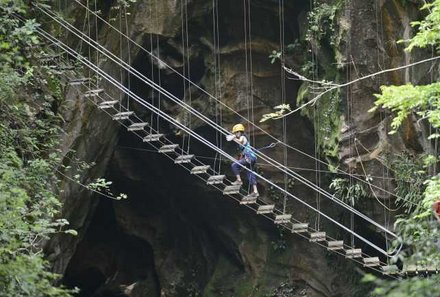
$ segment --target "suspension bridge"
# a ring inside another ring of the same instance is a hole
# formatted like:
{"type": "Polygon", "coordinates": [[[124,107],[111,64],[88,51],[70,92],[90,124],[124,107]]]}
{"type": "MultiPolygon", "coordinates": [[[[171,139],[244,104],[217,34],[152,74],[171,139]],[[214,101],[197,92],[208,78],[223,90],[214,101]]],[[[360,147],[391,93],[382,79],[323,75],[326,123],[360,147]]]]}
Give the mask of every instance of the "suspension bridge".
{"type": "MultiPolygon", "coordinates": [[[[56,12],[45,6],[34,4],[35,10],[61,32],[87,49],[78,49],[69,44],[42,27],[37,28],[37,33],[54,48],[82,65],[89,73],[88,78],[69,63],[58,66],[68,78],[69,85],[83,91],[83,98],[95,104],[97,108],[119,123],[138,138],[159,153],[165,156],[192,175],[220,192],[226,197],[236,200],[240,206],[252,209],[258,215],[270,220],[276,225],[309,241],[372,270],[394,277],[419,273],[424,275],[438,273],[439,268],[427,265],[408,265],[401,269],[390,260],[401,251],[402,243],[392,250],[382,247],[355,231],[353,226],[348,226],[321,210],[319,205],[312,205],[294,194],[285,186],[279,185],[257,172],[253,172],[258,178],[280,194],[284,199],[282,207],[267,202],[263,199],[251,196],[241,185],[233,185],[222,170],[220,162],[213,166],[201,161],[199,157],[191,152],[189,144],[190,138],[195,139],[213,152],[221,159],[234,162],[235,158],[223,149],[222,145],[208,140],[191,128],[190,124],[179,121],[167,113],[158,105],[137,94],[121,79],[107,72],[100,66],[99,59],[104,58],[117,69],[138,80],[161,96],[161,100],[166,100],[212,129],[217,133],[217,140],[231,134],[219,122],[207,116],[192,106],[191,101],[179,98],[165,88],[157,81],[132,67],[130,54],[127,61],[116,55],[99,42],[98,32],[92,37],[90,18],[88,22],[89,30],[80,30],[56,12]],[[351,238],[351,243],[332,237],[320,228],[319,224],[314,226],[295,217],[295,212],[291,212],[286,205],[287,200],[295,201],[320,218],[324,219],[351,238]],[[184,132],[188,137],[188,146],[173,143],[154,121],[153,115],[184,132]],[[138,116],[129,105],[135,103],[151,113],[150,120],[138,116]],[[358,244],[374,251],[374,255],[368,254],[361,248],[355,245],[355,239],[358,244]],[[120,94],[117,98],[109,93],[110,88],[120,94]],[[124,97],[128,103],[123,104],[124,97]],[[88,57],[83,53],[88,51],[88,57]]],[[[285,181],[290,178],[328,200],[336,207],[348,212],[362,221],[366,228],[372,228],[391,240],[398,242],[398,236],[392,231],[372,219],[290,168],[285,160],[288,150],[292,150],[327,166],[328,164],[286,143],[286,122],[283,123],[283,139],[278,139],[254,123],[253,116],[245,117],[226,104],[217,96],[211,94],[191,80],[189,76],[179,72],[149,50],[132,40],[127,33],[122,32],[122,27],[117,28],[101,16],[96,10],[75,0],[78,9],[82,9],[87,16],[95,21],[95,26],[99,22],[119,37],[127,42],[129,53],[131,48],[144,52],[158,64],[181,77],[188,88],[195,88],[224,109],[236,115],[244,123],[267,136],[278,146],[283,146],[285,161],[281,162],[271,157],[262,150],[253,149],[260,161],[285,177],[285,181]]],[[[213,13],[214,27],[218,29],[218,11],[213,0],[213,13]]],[[[366,182],[362,178],[352,175],[357,181],[366,182]]],[[[373,188],[387,192],[377,186],[369,184],[373,188]]],[[[15,15],[19,20],[26,21],[21,15],[15,15]]],[[[218,47],[218,31],[214,36],[218,47]]],[[[248,167],[242,166],[243,171],[251,171],[248,167]]],[[[187,28],[187,19],[182,26],[187,28]]],[[[248,108],[253,111],[249,103],[248,108]]]]}

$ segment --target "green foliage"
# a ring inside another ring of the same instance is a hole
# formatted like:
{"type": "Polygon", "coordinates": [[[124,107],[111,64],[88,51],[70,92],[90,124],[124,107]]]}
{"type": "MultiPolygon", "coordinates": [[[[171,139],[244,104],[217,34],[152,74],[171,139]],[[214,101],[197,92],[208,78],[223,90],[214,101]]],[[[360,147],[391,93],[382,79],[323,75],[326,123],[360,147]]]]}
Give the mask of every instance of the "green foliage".
{"type": "Polygon", "coordinates": [[[88,184],[86,187],[91,190],[106,194],[107,195],[117,200],[127,199],[128,198],[127,194],[123,193],[119,193],[116,197],[110,189],[110,187],[112,183],[112,181],[108,181],[104,178],[97,178],[96,180],[88,184]]]}
{"type": "Polygon", "coordinates": [[[343,5],[343,1],[336,1],[330,4],[325,2],[321,3],[318,2],[315,7],[309,12],[308,19],[309,24],[308,27],[308,31],[306,36],[306,40],[311,41],[316,41],[318,42],[326,38],[330,41],[330,44],[335,45],[337,40],[335,39],[338,35],[337,32],[338,30],[336,20],[337,13],[341,9],[343,5]]]}
{"type": "MultiPolygon", "coordinates": [[[[345,1],[337,0],[323,2],[317,1],[308,16],[308,28],[305,39],[309,42],[321,49],[322,55],[329,48],[332,52],[333,57],[331,57],[335,62],[337,68],[343,68],[343,55],[340,51],[339,46],[344,36],[349,29],[347,25],[343,22],[338,22],[338,15],[344,6],[345,1]]],[[[331,63],[333,69],[333,63],[329,61],[325,63],[331,63]]]]}
{"type": "Polygon", "coordinates": [[[373,291],[372,296],[377,297],[381,297],[385,296],[390,297],[427,297],[440,296],[440,286],[438,285],[440,281],[440,275],[435,275],[428,278],[422,278],[416,277],[410,278],[406,278],[390,282],[386,280],[380,279],[370,274],[369,274],[364,277],[363,282],[371,283],[375,285],[376,289],[373,291]]]}
{"type": "Polygon", "coordinates": [[[49,296],[64,297],[71,296],[72,291],[53,285],[59,277],[50,272],[48,263],[44,260],[42,249],[44,243],[52,234],[61,232],[75,235],[75,230],[64,230],[69,222],[57,218],[61,205],[53,190],[57,180],[54,176],[53,169],[60,161],[54,149],[57,141],[59,119],[50,108],[54,97],[42,91],[47,89],[44,84],[47,73],[42,72],[30,62],[40,51],[38,38],[35,33],[36,22],[32,21],[21,23],[14,18],[15,13],[26,14],[24,1],[2,1],[0,3],[0,111],[0,204],[0,296],[27,296],[32,297],[49,296]]]}
{"type": "Polygon", "coordinates": [[[17,18],[13,17],[13,14],[20,14],[24,12],[26,7],[23,2],[18,0],[12,1],[1,0],[0,5],[0,67],[7,67],[20,68],[25,71],[30,68],[29,61],[26,57],[25,53],[31,53],[30,49],[39,43],[38,37],[34,34],[34,31],[37,26],[36,22],[32,20],[28,20],[24,24],[20,24],[20,22],[17,18]]]}
{"type": "Polygon", "coordinates": [[[392,121],[391,126],[393,129],[390,134],[396,133],[397,130],[405,120],[409,114],[414,113],[423,118],[426,118],[434,128],[440,128],[440,83],[432,83],[432,84],[416,86],[410,84],[399,86],[381,86],[381,94],[376,94],[377,99],[375,102],[376,107],[373,108],[369,111],[375,111],[380,106],[384,108],[387,108],[396,113],[392,121]]]}
{"type": "MultiPolygon", "coordinates": [[[[339,133],[341,125],[341,94],[339,89],[335,89],[335,90],[326,94],[313,106],[308,106],[301,110],[301,114],[306,116],[311,119],[314,119],[316,124],[315,131],[315,138],[318,145],[322,150],[322,154],[327,157],[330,161],[333,159],[337,159],[339,148],[339,133]]],[[[298,91],[297,100],[298,106],[310,100],[311,95],[308,83],[303,83],[298,91]]]]}
{"type": "Polygon", "coordinates": [[[352,182],[345,178],[334,178],[331,183],[329,188],[334,189],[336,197],[347,203],[351,205],[355,205],[359,199],[370,197],[364,185],[358,182],[352,182]]]}
{"type": "Polygon", "coordinates": [[[425,10],[429,11],[429,13],[424,20],[412,22],[411,25],[418,28],[418,33],[409,41],[409,45],[405,50],[410,51],[416,47],[423,48],[430,46],[432,46],[439,50],[440,42],[440,29],[438,25],[440,22],[440,0],[436,0],[430,3],[426,3],[422,6],[421,10],[425,10]]]}
{"type": "Polygon", "coordinates": [[[391,155],[387,157],[386,162],[388,167],[391,168],[396,186],[395,192],[398,197],[395,202],[404,207],[403,208],[404,212],[409,214],[413,212],[418,204],[419,205],[423,198],[424,184],[427,177],[424,167],[425,166],[422,158],[415,157],[406,153],[402,153],[395,155],[391,155]]]}
{"type": "Polygon", "coordinates": [[[52,282],[58,277],[48,271],[47,263],[43,258],[41,252],[41,244],[53,233],[60,232],[67,222],[62,220],[55,220],[55,216],[58,212],[60,203],[50,190],[50,179],[53,175],[51,163],[53,160],[44,160],[40,158],[25,162],[9,147],[1,147],[2,151],[8,152],[0,157],[0,210],[1,214],[0,219],[0,296],[70,296],[69,291],[62,288],[53,287],[52,282]]]}
{"type": "MultiPolygon", "coordinates": [[[[440,174],[430,176],[426,169],[438,161],[438,157],[430,155],[410,158],[404,154],[393,159],[390,164],[396,179],[398,195],[404,198],[398,200],[404,207],[406,214],[399,217],[395,224],[396,230],[406,247],[397,258],[407,263],[415,263],[423,265],[440,265],[439,243],[440,229],[439,223],[432,219],[432,203],[440,198],[440,174]]],[[[392,129],[391,134],[395,133],[404,122],[408,115],[413,114],[428,121],[432,128],[440,128],[440,84],[437,82],[426,85],[383,86],[371,111],[375,111],[379,107],[388,108],[394,113],[391,125],[392,129]]],[[[440,296],[440,290],[438,284],[440,279],[438,275],[424,279],[416,278],[397,281],[378,280],[369,275],[368,280],[373,282],[378,286],[374,292],[375,296],[440,296]]],[[[419,30],[415,37],[409,40],[409,45],[405,50],[410,51],[417,47],[434,46],[438,51],[440,43],[440,29],[438,25],[440,21],[440,1],[436,0],[431,3],[424,5],[422,9],[430,10],[428,16],[422,21],[414,22],[412,26],[418,26],[419,30]]],[[[428,137],[427,141],[434,138],[438,138],[439,134],[433,134],[428,137]]],[[[393,245],[397,245],[396,241],[393,245]]]]}
{"type": "Polygon", "coordinates": [[[269,56],[271,64],[273,64],[277,59],[281,59],[282,55],[282,52],[280,51],[273,50],[271,54],[269,56]]]}
{"type": "MultiPolygon", "coordinates": [[[[339,23],[337,17],[345,2],[338,0],[328,2],[318,1],[314,3],[314,8],[308,13],[308,29],[304,40],[297,40],[293,43],[288,45],[284,53],[278,50],[274,50],[269,56],[272,64],[278,59],[282,60],[284,55],[293,54],[302,55],[306,48],[306,43],[309,43],[315,50],[319,48],[319,64],[306,58],[297,75],[304,80],[298,91],[296,101],[298,107],[309,101],[320,93],[315,89],[325,90],[325,86],[328,81],[337,81],[339,76],[337,68],[341,65],[341,54],[339,51],[339,45],[347,29],[339,23]],[[319,71],[321,79],[317,79],[313,77],[319,71]],[[312,85],[309,81],[311,79],[320,81],[312,85]],[[328,51],[332,51],[329,55],[328,51]]],[[[323,95],[318,102],[301,109],[302,114],[315,121],[316,127],[316,139],[321,155],[326,157],[330,163],[338,158],[339,133],[341,124],[341,96],[339,88],[334,90],[323,95]]],[[[264,114],[260,122],[279,119],[287,116],[292,109],[288,103],[274,107],[274,112],[264,114]]]]}
{"type": "Polygon", "coordinates": [[[276,60],[280,59],[281,60],[283,56],[283,53],[284,55],[288,54],[292,54],[296,51],[294,50],[301,50],[302,45],[301,44],[297,38],[294,43],[290,44],[288,44],[285,48],[285,49],[284,53],[280,50],[273,50],[269,57],[272,65],[276,60]]]}

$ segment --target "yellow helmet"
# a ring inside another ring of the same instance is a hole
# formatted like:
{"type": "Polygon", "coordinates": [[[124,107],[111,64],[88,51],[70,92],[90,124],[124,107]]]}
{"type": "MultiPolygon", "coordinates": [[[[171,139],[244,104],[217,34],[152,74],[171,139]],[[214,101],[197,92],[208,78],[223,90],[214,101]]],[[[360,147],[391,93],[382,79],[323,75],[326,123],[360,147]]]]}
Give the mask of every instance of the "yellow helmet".
{"type": "Polygon", "coordinates": [[[237,125],[234,125],[232,129],[232,133],[240,132],[244,132],[245,130],[245,129],[244,125],[240,124],[235,124],[237,125]]]}

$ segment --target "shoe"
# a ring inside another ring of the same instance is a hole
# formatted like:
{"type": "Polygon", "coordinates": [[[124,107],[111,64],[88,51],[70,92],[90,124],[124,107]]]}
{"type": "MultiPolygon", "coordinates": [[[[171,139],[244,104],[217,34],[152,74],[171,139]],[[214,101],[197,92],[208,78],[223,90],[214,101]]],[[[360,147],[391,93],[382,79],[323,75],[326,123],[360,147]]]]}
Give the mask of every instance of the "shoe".
{"type": "Polygon", "coordinates": [[[255,198],[259,197],[259,193],[255,192],[254,192],[248,195],[250,196],[248,197],[255,198]]]}
{"type": "Polygon", "coordinates": [[[235,181],[230,184],[236,186],[240,185],[240,186],[244,183],[242,181],[238,180],[235,181]]]}

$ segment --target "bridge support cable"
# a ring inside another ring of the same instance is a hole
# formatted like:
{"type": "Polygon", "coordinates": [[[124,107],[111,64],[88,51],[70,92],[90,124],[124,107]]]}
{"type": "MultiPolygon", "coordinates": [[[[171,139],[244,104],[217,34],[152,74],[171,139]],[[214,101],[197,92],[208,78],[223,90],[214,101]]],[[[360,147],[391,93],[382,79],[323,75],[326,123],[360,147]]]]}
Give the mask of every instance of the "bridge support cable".
{"type": "MultiPolygon", "coordinates": [[[[317,159],[313,156],[282,141],[278,139],[262,128],[243,116],[237,112],[232,108],[202,88],[162,60],[159,57],[155,56],[153,52],[148,50],[144,47],[119,30],[111,24],[106,20],[92,11],[86,6],[78,0],[74,0],[78,5],[89,11],[99,19],[110,28],[119,34],[123,36],[130,42],[137,46],[141,50],[150,55],[152,59],[156,59],[159,63],[187,81],[191,85],[209,97],[217,101],[224,107],[241,118],[243,120],[272,139],[278,143],[296,152],[309,158],[313,159],[317,162],[324,165],[329,166],[329,164],[319,159],[317,159]]],[[[340,169],[337,169],[337,173],[351,176],[360,182],[366,183],[365,180],[357,176],[344,171],[340,169]]],[[[391,192],[376,185],[372,184],[370,186],[375,188],[400,199],[404,200],[404,198],[397,195],[391,192]]]]}
{"type": "MultiPolygon", "coordinates": [[[[81,33],[76,33],[68,28],[69,24],[64,24],[52,16],[51,17],[47,11],[44,13],[50,17],[79,38],[85,41],[93,48],[101,52],[102,53],[119,66],[124,68],[128,71],[159,92],[163,93],[168,98],[182,107],[191,113],[195,113],[198,117],[215,129],[219,129],[219,131],[223,131],[224,135],[229,134],[229,131],[219,126],[214,122],[190,106],[186,105],[180,100],[170,93],[162,88],[134,69],[116,57],[101,45],[90,39],[85,35],[81,33]]],[[[292,170],[291,176],[297,179],[314,190],[323,193],[328,198],[367,221],[378,228],[396,238],[398,237],[390,231],[358,211],[349,206],[321,188],[317,188],[317,186],[292,170]]],[[[283,172],[283,165],[276,161],[259,152],[257,152],[263,160],[266,160],[283,172]]],[[[393,255],[395,251],[388,253],[388,255],[393,255]]]]}
{"type": "MultiPolygon", "coordinates": [[[[101,52],[113,62],[122,67],[130,73],[160,93],[166,93],[168,98],[189,112],[196,115],[200,119],[205,122],[216,130],[222,133],[224,136],[230,134],[230,132],[184,102],[183,102],[166,90],[126,63],[107,50],[107,49],[95,41],[90,39],[84,34],[67,22],[57,19],[57,17],[49,14],[51,13],[39,7],[44,13],[82,40],[87,42],[91,47],[101,52]]],[[[397,239],[397,235],[346,203],[337,198],[325,190],[319,187],[312,182],[275,160],[257,150],[254,149],[257,155],[263,160],[289,176],[299,181],[313,190],[323,195],[342,207],[355,214],[366,221],[397,239]]]]}
{"type": "MultiPolygon", "coordinates": [[[[176,120],[148,102],[141,98],[108,74],[94,64],[60,41],[53,37],[48,33],[43,30],[39,29],[39,32],[47,39],[48,39],[64,50],[68,52],[79,60],[82,64],[96,72],[114,86],[132,98],[141,105],[158,114],[164,119],[192,136],[207,146],[223,155],[226,158],[232,161],[236,160],[232,156],[221,150],[213,144],[202,137],[198,134],[176,120]]],[[[352,234],[365,243],[383,254],[388,256],[387,252],[358,234],[354,233],[348,228],[322,212],[321,215],[345,231],[352,234]]],[[[301,199],[290,193],[285,193],[289,196],[315,212],[320,212],[318,210],[301,199]]],[[[282,188],[257,173],[255,173],[260,179],[265,181],[281,192],[285,192],[282,188]]],[[[245,166],[244,169],[250,171],[245,166]]],[[[168,94],[164,93],[167,98],[168,94]]]]}

